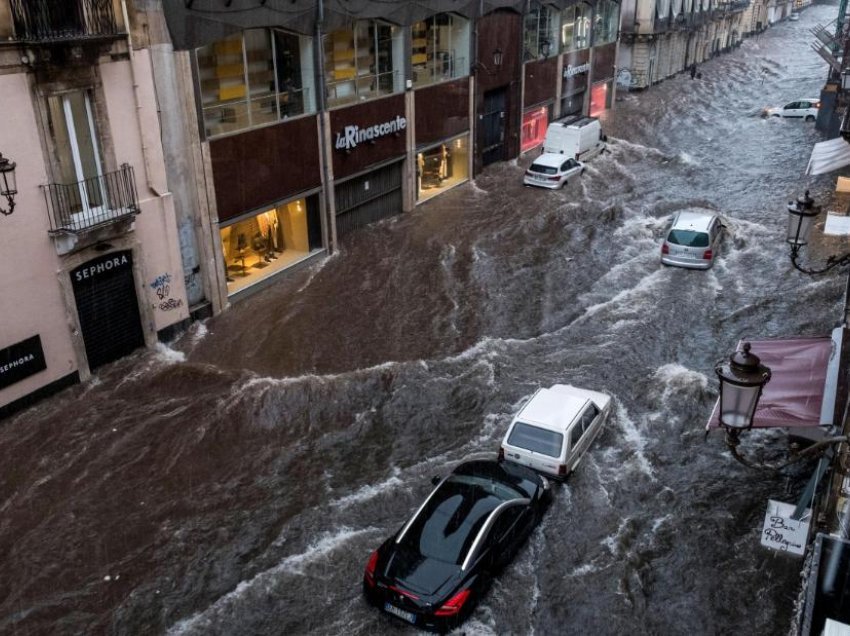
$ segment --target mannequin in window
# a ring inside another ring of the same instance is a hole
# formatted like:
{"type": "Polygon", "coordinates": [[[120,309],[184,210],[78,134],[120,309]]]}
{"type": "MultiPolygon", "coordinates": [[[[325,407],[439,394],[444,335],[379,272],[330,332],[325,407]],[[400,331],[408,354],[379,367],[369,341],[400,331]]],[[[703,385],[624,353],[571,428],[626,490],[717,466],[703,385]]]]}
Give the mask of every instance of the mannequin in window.
{"type": "Polygon", "coordinates": [[[448,165],[449,152],[445,144],[442,144],[440,148],[439,178],[440,181],[443,181],[448,178],[449,174],[448,165]]]}

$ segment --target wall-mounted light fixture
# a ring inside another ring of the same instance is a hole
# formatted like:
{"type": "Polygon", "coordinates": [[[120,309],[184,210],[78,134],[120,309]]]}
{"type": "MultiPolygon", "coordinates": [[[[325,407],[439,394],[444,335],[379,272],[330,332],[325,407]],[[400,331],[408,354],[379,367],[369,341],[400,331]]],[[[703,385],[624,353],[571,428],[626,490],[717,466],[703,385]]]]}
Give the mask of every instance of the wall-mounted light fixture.
{"type": "Polygon", "coordinates": [[[8,205],[8,210],[0,206],[0,214],[7,215],[12,214],[15,206],[14,196],[17,194],[15,173],[16,163],[6,158],[0,152],[0,194],[6,198],[8,205]]]}
{"type": "Polygon", "coordinates": [[[821,206],[816,206],[807,189],[803,196],[798,197],[796,201],[789,202],[787,209],[789,215],[788,219],[787,240],[791,247],[790,256],[793,265],[797,270],[810,275],[814,275],[824,273],[836,267],[850,264],[850,253],[839,256],[829,256],[825,264],[819,268],[811,268],[800,266],[799,260],[801,248],[806,245],[815,219],[821,213],[821,206]]]}
{"type": "Polygon", "coordinates": [[[547,38],[541,41],[540,47],[540,51],[543,58],[548,58],[551,51],[551,43],[547,38]]]}
{"type": "Polygon", "coordinates": [[[499,69],[502,65],[503,59],[503,53],[501,49],[497,47],[493,52],[493,65],[495,69],[499,69]]]}

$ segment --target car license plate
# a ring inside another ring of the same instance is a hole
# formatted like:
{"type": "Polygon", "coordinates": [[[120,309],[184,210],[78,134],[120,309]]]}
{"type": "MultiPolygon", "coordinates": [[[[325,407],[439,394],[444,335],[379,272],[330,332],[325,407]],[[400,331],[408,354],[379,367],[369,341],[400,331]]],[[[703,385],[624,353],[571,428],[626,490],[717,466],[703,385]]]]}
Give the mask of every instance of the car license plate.
{"type": "Polygon", "coordinates": [[[548,177],[541,175],[533,175],[533,178],[538,181],[544,182],[548,181],[548,177]]]}
{"type": "Polygon", "coordinates": [[[384,606],[385,611],[403,619],[412,624],[416,622],[416,615],[411,612],[408,612],[394,606],[388,602],[384,606]]]}

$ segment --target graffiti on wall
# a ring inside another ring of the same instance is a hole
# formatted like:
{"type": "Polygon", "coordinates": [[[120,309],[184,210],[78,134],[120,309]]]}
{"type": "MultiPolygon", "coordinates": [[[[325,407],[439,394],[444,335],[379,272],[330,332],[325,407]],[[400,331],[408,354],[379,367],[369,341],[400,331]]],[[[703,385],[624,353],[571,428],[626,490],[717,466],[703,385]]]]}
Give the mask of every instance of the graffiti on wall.
{"type": "Polygon", "coordinates": [[[162,311],[170,311],[178,308],[183,305],[183,300],[178,298],[171,298],[171,285],[172,276],[168,273],[164,273],[156,278],[150,285],[156,294],[159,301],[158,307],[162,311]]]}

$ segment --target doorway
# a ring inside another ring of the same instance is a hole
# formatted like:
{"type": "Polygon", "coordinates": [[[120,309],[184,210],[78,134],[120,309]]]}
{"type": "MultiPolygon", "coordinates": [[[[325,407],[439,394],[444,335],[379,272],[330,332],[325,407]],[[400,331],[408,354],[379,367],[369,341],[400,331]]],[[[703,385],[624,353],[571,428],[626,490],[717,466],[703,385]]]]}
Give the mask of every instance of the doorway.
{"type": "Polygon", "coordinates": [[[480,133],[482,160],[483,167],[505,159],[505,139],[507,91],[506,87],[484,92],[484,111],[480,118],[481,129],[480,133]]]}

